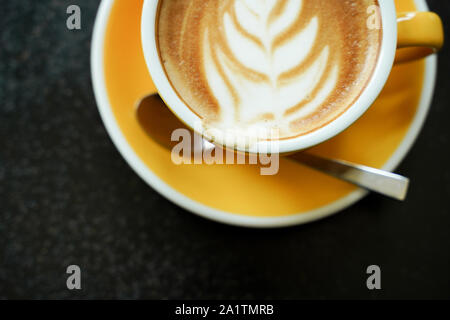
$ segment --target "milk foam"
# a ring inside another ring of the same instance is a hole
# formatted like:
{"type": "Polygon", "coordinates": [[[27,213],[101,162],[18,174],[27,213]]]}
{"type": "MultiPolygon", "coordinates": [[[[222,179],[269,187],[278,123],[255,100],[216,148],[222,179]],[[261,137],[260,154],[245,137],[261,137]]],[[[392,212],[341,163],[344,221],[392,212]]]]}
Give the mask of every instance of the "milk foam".
{"type": "Polygon", "coordinates": [[[325,76],[324,74],[329,63],[329,47],[325,46],[318,57],[312,61],[308,67],[299,71],[288,81],[280,82],[280,77],[283,73],[288,72],[301,65],[312,50],[318,36],[319,23],[317,15],[310,19],[305,28],[298,31],[280,44],[276,44],[276,39],[293,25],[301,14],[303,0],[269,0],[265,1],[243,0],[233,0],[234,20],[227,10],[223,16],[223,25],[219,25],[224,31],[230,52],[224,52],[219,46],[215,46],[213,37],[209,36],[209,27],[204,31],[203,48],[203,64],[208,85],[218,102],[221,113],[220,126],[224,128],[239,128],[258,125],[265,127],[276,127],[281,129],[286,127],[286,122],[299,116],[307,116],[315,111],[317,107],[323,104],[337,84],[338,67],[337,63],[325,76]],[[302,108],[287,116],[286,112],[312,95],[324,75],[327,82],[317,97],[302,108]],[[255,79],[247,73],[236,72],[235,69],[243,66],[266,76],[265,80],[255,79]],[[279,1],[287,2],[281,14],[274,21],[270,21],[270,16],[279,1]],[[234,63],[233,58],[238,60],[234,63]]]}
{"type": "Polygon", "coordinates": [[[365,5],[375,4],[376,0],[233,0],[163,0],[159,35],[162,58],[165,62],[166,71],[173,85],[191,109],[204,119],[205,127],[212,127],[230,131],[242,132],[248,129],[278,129],[280,137],[287,137],[305,133],[321,126],[343,111],[364,87],[373,69],[378,53],[380,35],[365,30],[365,5]]]}

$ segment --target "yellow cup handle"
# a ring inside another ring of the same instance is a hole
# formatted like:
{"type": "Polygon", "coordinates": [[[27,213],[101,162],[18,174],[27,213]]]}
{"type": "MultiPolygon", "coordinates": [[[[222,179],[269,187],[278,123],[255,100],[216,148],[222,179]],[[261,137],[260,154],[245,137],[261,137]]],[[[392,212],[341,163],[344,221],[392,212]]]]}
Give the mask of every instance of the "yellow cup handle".
{"type": "Polygon", "coordinates": [[[395,62],[405,62],[417,59],[423,58],[440,50],[444,43],[444,33],[442,21],[438,15],[432,12],[400,12],[397,17],[398,27],[398,42],[395,62]]]}

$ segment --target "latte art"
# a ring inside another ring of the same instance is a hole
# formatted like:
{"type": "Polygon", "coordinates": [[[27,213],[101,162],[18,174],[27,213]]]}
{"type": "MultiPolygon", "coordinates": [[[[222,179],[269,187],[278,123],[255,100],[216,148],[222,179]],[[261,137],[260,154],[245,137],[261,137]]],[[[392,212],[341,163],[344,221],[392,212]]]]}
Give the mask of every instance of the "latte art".
{"type": "Polygon", "coordinates": [[[223,129],[243,130],[254,126],[268,129],[277,128],[282,139],[311,132],[331,121],[347,109],[363,90],[373,71],[378,54],[381,35],[379,31],[368,30],[365,25],[367,7],[378,2],[374,0],[163,0],[161,5],[158,26],[160,53],[167,74],[175,89],[188,106],[203,119],[207,125],[223,129]]]}
{"type": "Polygon", "coordinates": [[[226,127],[257,123],[261,121],[282,127],[281,122],[314,112],[325,100],[333,90],[337,82],[338,70],[337,61],[332,61],[328,44],[319,46],[319,53],[305,66],[300,66],[312,51],[318,37],[319,21],[317,16],[312,17],[305,26],[288,35],[284,35],[301,16],[302,0],[269,0],[265,1],[243,0],[235,0],[223,13],[217,24],[205,29],[203,44],[203,65],[209,87],[217,100],[221,110],[221,123],[226,127]],[[310,97],[320,84],[322,87],[316,98],[299,109],[298,105],[310,97]],[[218,30],[223,30],[226,47],[220,42],[216,42],[218,30]],[[273,15],[276,5],[281,12],[277,15],[273,15]],[[328,63],[332,65],[327,70],[328,63]]]}

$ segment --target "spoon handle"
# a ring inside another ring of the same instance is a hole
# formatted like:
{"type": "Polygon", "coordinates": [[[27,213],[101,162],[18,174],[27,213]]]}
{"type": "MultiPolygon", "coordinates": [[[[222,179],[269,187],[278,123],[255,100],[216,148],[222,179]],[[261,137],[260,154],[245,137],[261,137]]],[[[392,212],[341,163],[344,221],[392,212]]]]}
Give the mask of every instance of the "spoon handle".
{"type": "Polygon", "coordinates": [[[398,200],[405,200],[409,184],[409,179],[400,175],[366,166],[352,163],[347,161],[323,158],[312,154],[301,152],[288,157],[310,167],[335,177],[357,185],[368,190],[382,194],[398,200]]]}

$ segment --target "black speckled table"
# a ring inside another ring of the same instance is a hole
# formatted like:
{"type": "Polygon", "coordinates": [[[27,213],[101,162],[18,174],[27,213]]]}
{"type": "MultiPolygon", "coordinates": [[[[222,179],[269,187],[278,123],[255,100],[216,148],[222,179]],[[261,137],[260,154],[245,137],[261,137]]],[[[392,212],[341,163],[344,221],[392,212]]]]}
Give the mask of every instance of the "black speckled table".
{"type": "MultiPolygon", "coordinates": [[[[109,139],[98,114],[91,85],[89,60],[91,32],[99,1],[88,0],[13,0],[2,0],[0,18],[0,298],[334,298],[450,298],[450,104],[450,46],[441,53],[435,98],[424,131],[398,171],[412,178],[413,182],[408,199],[404,204],[374,194],[337,215],[309,225],[277,230],[255,230],[225,226],[205,220],[187,212],[163,198],[150,188],[129,168],[109,139]],[[65,27],[66,9],[71,4],[78,4],[82,10],[82,31],[70,32],[65,27]],[[382,291],[369,291],[366,287],[366,266],[377,263],[382,268],[382,291]],[[66,266],[76,264],[82,268],[82,291],[69,291],[66,287],[66,266]]],[[[450,24],[450,0],[430,0],[429,5],[450,24]]]]}

